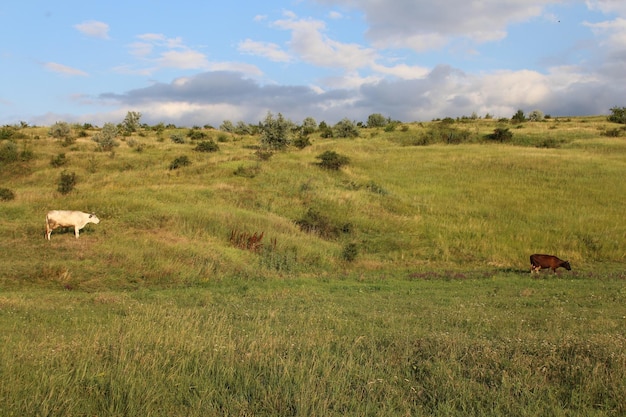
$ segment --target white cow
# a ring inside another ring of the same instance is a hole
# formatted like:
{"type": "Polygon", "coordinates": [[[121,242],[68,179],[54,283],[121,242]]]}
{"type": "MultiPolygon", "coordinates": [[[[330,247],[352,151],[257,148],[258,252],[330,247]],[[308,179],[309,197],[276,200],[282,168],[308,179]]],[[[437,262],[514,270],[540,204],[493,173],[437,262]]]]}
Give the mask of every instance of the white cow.
{"type": "Polygon", "coordinates": [[[75,236],[78,240],[80,230],[85,227],[86,224],[91,223],[98,224],[100,221],[98,217],[94,214],[85,213],[80,211],[60,210],[52,210],[47,213],[46,218],[46,236],[48,240],[50,240],[51,232],[58,227],[74,227],[75,236]]]}

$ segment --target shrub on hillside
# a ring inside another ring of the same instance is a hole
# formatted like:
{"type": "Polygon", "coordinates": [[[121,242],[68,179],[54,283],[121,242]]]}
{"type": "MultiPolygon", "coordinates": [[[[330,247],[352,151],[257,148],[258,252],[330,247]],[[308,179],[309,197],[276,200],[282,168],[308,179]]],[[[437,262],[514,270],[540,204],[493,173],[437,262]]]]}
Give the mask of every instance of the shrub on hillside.
{"type": "Polygon", "coordinates": [[[172,170],[177,169],[181,167],[187,166],[191,164],[191,162],[187,156],[185,154],[174,159],[170,164],[169,169],[172,170]]]}
{"type": "Polygon", "coordinates": [[[50,162],[53,167],[60,167],[66,164],[67,163],[67,159],[65,153],[59,153],[56,157],[52,157],[50,162]]]}
{"type": "Polygon", "coordinates": [[[333,151],[325,151],[325,152],[315,157],[321,161],[317,164],[322,168],[332,170],[339,170],[343,166],[349,164],[349,158],[343,155],[341,155],[333,151]]]}
{"type": "Polygon", "coordinates": [[[358,128],[355,123],[346,118],[344,118],[336,124],[333,128],[333,137],[340,138],[355,138],[359,136],[359,132],[358,128]]]}
{"type": "Polygon", "coordinates": [[[607,118],[608,120],[609,121],[622,124],[626,124],[626,107],[618,107],[616,106],[610,109],[611,113],[611,115],[607,118]]]}
{"type": "Polygon", "coordinates": [[[57,190],[63,194],[67,194],[73,190],[76,184],[76,174],[73,172],[69,173],[65,171],[61,173],[59,178],[57,190]]]}
{"type": "Polygon", "coordinates": [[[71,133],[71,129],[69,124],[65,122],[57,122],[51,126],[49,130],[48,135],[54,138],[59,139],[69,137],[71,133]]]}
{"type": "Polygon", "coordinates": [[[219,151],[219,146],[212,140],[208,140],[210,141],[203,141],[198,144],[194,149],[195,151],[202,152],[215,152],[219,151]]]}
{"type": "Polygon", "coordinates": [[[116,147],[120,144],[115,140],[118,135],[118,128],[114,124],[110,123],[105,123],[101,131],[95,134],[91,139],[98,144],[98,151],[112,151],[116,147]]]}
{"type": "Polygon", "coordinates": [[[183,144],[185,143],[185,139],[183,135],[179,133],[175,133],[171,135],[170,134],[170,138],[173,143],[179,144],[183,144]]]}
{"type": "Polygon", "coordinates": [[[343,247],[341,255],[342,259],[348,262],[351,262],[355,260],[358,254],[358,249],[356,244],[354,243],[348,243],[343,247]]]}
{"type": "Polygon", "coordinates": [[[496,128],[492,134],[488,135],[488,138],[495,141],[504,142],[509,141],[512,139],[513,135],[508,128],[496,128]]]}
{"type": "Polygon", "coordinates": [[[207,133],[197,128],[193,129],[192,129],[187,133],[187,137],[191,139],[192,140],[203,140],[207,138],[208,137],[207,133]]]}
{"type": "Polygon", "coordinates": [[[3,143],[0,149],[0,163],[10,163],[15,162],[19,160],[19,154],[16,142],[8,141],[3,143]]]}
{"type": "Polygon", "coordinates": [[[0,201],[9,201],[15,199],[15,195],[13,191],[7,188],[0,188],[0,201]]]}
{"type": "Polygon", "coordinates": [[[309,233],[314,233],[325,239],[333,239],[344,233],[350,233],[352,229],[352,225],[348,223],[343,225],[336,225],[329,217],[324,215],[315,209],[309,208],[302,218],[295,221],[296,225],[303,231],[309,233]]]}

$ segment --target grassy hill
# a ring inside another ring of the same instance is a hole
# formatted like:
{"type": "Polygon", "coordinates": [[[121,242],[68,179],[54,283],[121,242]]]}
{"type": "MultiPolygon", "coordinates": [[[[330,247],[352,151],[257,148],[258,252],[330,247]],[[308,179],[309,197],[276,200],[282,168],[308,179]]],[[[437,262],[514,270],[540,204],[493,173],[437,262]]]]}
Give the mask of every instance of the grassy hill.
{"type": "Polygon", "coordinates": [[[12,143],[27,159],[1,163],[2,187],[11,190],[16,198],[0,203],[0,236],[6,248],[0,256],[0,280],[5,285],[47,285],[51,283],[86,289],[189,285],[230,277],[315,276],[355,275],[383,271],[428,271],[455,270],[491,272],[526,269],[531,252],[553,253],[571,262],[575,272],[620,265],[625,261],[626,211],[626,141],[622,138],[603,135],[616,127],[603,117],[557,119],[512,125],[492,120],[463,120],[448,125],[464,140],[459,144],[438,143],[442,122],[405,124],[395,129],[362,129],[356,139],[324,139],[314,134],[309,147],[279,151],[267,159],[258,154],[259,137],[228,135],[211,129],[204,133],[220,147],[216,152],[194,152],[199,142],[187,138],[184,144],[173,143],[170,136],[186,137],[187,129],[167,130],[159,135],[148,129],[123,138],[111,152],[100,152],[92,138],[99,130],[73,131],[74,141],[49,138],[47,128],[21,128],[12,143]],[[45,213],[51,209],[69,209],[95,212],[103,222],[86,226],[81,239],[75,240],[71,233],[53,233],[51,243],[42,239],[45,213]],[[349,163],[338,171],[319,168],[317,157],[327,150],[349,158],[349,163]],[[500,125],[510,129],[514,136],[504,144],[486,138],[500,125]],[[74,175],[75,184],[69,193],[58,192],[62,174],[74,175]],[[185,157],[191,164],[170,170],[173,161],[185,157]],[[249,251],[244,247],[262,233],[262,239],[249,251]]]}
{"type": "Polygon", "coordinates": [[[220,149],[214,152],[198,152],[186,129],[142,130],[122,139],[112,151],[100,152],[92,139],[100,129],[76,129],[68,140],[47,137],[48,127],[2,128],[0,134],[0,312],[0,415],[223,416],[448,416],[624,415],[626,391],[626,258],[626,142],[622,128],[600,116],[515,124],[492,120],[470,120],[404,124],[393,129],[362,129],[355,139],[329,139],[313,133],[310,146],[267,154],[259,150],[259,136],[238,136],[212,130],[203,131],[220,149]],[[51,208],[96,212],[102,222],[85,226],[78,241],[70,230],[52,232],[51,242],[44,239],[44,217],[51,208]],[[570,261],[573,270],[530,276],[528,255],[536,252],[552,253],[570,261]],[[350,159],[340,170],[321,169],[319,156],[329,151],[350,159]],[[503,142],[487,138],[499,128],[512,134],[503,142]]]}

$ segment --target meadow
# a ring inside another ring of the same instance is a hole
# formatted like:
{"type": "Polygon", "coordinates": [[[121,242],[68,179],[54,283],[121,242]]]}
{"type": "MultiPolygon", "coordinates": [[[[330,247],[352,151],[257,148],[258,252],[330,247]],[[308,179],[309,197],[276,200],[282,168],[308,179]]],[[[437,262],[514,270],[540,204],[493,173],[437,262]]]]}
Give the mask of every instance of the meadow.
{"type": "Polygon", "coordinates": [[[431,143],[425,139],[441,122],[406,123],[395,129],[363,128],[356,139],[325,138],[313,133],[310,147],[287,149],[262,158],[258,137],[205,130],[220,148],[214,152],[195,152],[198,141],[173,142],[170,135],[185,135],[190,129],[172,128],[160,134],[145,128],[121,139],[113,151],[96,151],[93,128],[67,142],[49,137],[45,127],[23,127],[11,142],[20,152],[18,160],[0,163],[1,186],[15,196],[0,203],[0,415],[120,415],[237,415],[624,415],[626,392],[626,139],[605,134],[621,127],[601,115],[508,125],[514,137],[503,143],[486,138],[502,121],[480,119],[455,121],[454,128],[464,133],[462,143],[431,143]],[[77,240],[70,230],[52,232],[52,241],[43,238],[45,212],[54,208],[95,212],[102,222],[87,225],[77,240]],[[551,253],[570,261],[573,270],[531,276],[528,258],[531,253],[551,253]],[[349,157],[349,163],[338,170],[321,169],[317,157],[327,150],[349,157]],[[68,193],[60,192],[60,177],[72,172],[76,183],[68,193]],[[184,155],[190,164],[172,169],[172,163],[184,155]]]}

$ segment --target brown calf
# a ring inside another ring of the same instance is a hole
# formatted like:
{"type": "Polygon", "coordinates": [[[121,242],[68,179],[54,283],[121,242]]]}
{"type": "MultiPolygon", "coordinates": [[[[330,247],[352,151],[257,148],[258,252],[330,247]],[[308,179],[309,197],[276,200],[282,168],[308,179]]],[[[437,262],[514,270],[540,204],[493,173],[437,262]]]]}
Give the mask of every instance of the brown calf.
{"type": "Polygon", "coordinates": [[[530,256],[531,269],[531,273],[538,272],[543,268],[550,268],[555,274],[557,268],[562,267],[567,270],[571,270],[571,267],[568,261],[564,261],[555,256],[542,254],[534,254],[530,256]]]}

